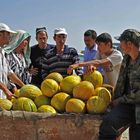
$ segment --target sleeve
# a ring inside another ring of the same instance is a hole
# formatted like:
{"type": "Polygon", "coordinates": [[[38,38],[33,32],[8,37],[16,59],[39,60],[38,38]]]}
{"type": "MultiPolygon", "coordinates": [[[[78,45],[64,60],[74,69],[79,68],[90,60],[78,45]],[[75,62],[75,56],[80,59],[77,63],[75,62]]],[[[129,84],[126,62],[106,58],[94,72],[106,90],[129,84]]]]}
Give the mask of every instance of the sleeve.
{"type": "Polygon", "coordinates": [[[11,70],[12,64],[12,59],[10,58],[13,58],[8,55],[6,55],[6,61],[8,68],[8,75],[12,75],[10,74],[14,73],[12,69],[11,70]]]}
{"type": "Polygon", "coordinates": [[[121,53],[122,52],[120,52],[116,50],[117,51],[114,51],[112,55],[108,56],[107,59],[111,62],[113,66],[115,66],[121,63],[123,59],[123,57],[121,53]]]}
{"type": "Polygon", "coordinates": [[[140,103],[140,90],[136,91],[138,92],[127,94],[128,95],[124,95],[121,97],[117,98],[118,102],[120,103],[124,103],[135,104],[140,103]]]}

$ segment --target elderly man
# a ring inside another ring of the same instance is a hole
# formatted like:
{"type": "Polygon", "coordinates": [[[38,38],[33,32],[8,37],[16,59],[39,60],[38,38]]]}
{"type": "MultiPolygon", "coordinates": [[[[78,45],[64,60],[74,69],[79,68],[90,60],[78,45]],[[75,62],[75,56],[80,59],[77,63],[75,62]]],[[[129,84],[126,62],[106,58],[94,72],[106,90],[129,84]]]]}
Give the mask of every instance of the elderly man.
{"type": "Polygon", "coordinates": [[[7,45],[9,43],[10,39],[10,33],[17,33],[11,30],[10,29],[6,24],[2,23],[0,23],[0,61],[1,59],[0,64],[0,98],[6,98],[6,95],[8,99],[9,98],[10,100],[13,95],[9,90],[7,86],[8,84],[8,78],[14,83],[15,83],[20,86],[20,87],[24,85],[24,84],[13,72],[10,68],[7,61],[5,57],[5,53],[3,49],[5,45],[7,45]]]}
{"type": "MultiPolygon", "coordinates": [[[[54,48],[49,50],[47,54],[45,54],[44,60],[43,62],[46,67],[46,70],[44,72],[44,77],[48,74],[52,72],[58,72],[63,75],[63,77],[67,76],[67,68],[72,64],[78,63],[79,61],[79,57],[76,49],[68,46],[69,45],[65,45],[67,37],[67,33],[65,29],[66,28],[59,28],[54,30],[54,39],[56,43],[56,44],[54,48]]],[[[77,75],[81,75],[82,73],[82,69],[77,68],[75,71],[77,75]]]]}
{"type": "Polygon", "coordinates": [[[120,37],[116,38],[120,41],[120,46],[124,52],[124,58],[121,67],[120,72],[116,86],[114,93],[114,97],[112,103],[113,109],[108,114],[104,116],[103,121],[100,127],[99,136],[99,140],[115,140],[118,135],[119,137],[121,131],[119,130],[125,130],[121,128],[126,128],[130,125],[130,132],[129,130],[130,136],[130,140],[139,140],[140,138],[140,50],[139,52],[140,44],[140,32],[136,30],[132,29],[127,29],[122,33],[120,37]]]}

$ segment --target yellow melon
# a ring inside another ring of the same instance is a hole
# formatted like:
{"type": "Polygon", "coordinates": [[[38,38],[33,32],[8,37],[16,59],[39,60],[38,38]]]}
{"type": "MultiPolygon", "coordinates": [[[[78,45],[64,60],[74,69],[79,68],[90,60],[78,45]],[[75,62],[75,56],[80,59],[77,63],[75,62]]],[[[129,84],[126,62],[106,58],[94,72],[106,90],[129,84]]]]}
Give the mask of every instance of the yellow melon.
{"type": "Polygon", "coordinates": [[[85,111],[85,104],[82,100],[74,98],[71,98],[71,100],[70,98],[66,104],[66,112],[73,113],[84,113],[85,111]]]}
{"type": "Polygon", "coordinates": [[[72,76],[68,76],[63,79],[60,84],[61,90],[64,92],[69,93],[67,94],[72,94],[73,88],[78,84],[81,82],[81,78],[79,76],[75,75],[70,75],[72,76]]]}
{"type": "Polygon", "coordinates": [[[42,93],[40,89],[36,86],[29,84],[25,85],[20,89],[19,97],[25,97],[29,98],[33,100],[38,96],[42,95],[42,93]]]}
{"type": "Polygon", "coordinates": [[[58,84],[63,80],[63,76],[59,73],[57,72],[53,72],[51,73],[44,78],[47,79],[51,79],[55,80],[58,84]]]}
{"type": "Polygon", "coordinates": [[[111,94],[106,88],[102,87],[99,87],[95,89],[95,94],[100,97],[104,99],[108,105],[111,101],[111,94]]]}
{"type": "Polygon", "coordinates": [[[95,88],[102,86],[103,82],[103,78],[101,73],[99,71],[95,70],[91,73],[85,74],[83,77],[83,78],[85,81],[89,81],[93,84],[95,88]]]}
{"type": "Polygon", "coordinates": [[[50,98],[44,95],[39,95],[41,96],[36,97],[34,101],[34,103],[35,103],[37,107],[39,107],[43,105],[49,105],[51,100],[50,98]]]}
{"type": "Polygon", "coordinates": [[[48,105],[43,105],[38,108],[38,112],[45,112],[53,114],[51,115],[56,115],[57,112],[56,111],[52,106],[48,105]]]}
{"type": "Polygon", "coordinates": [[[37,110],[37,108],[35,104],[31,99],[24,97],[20,97],[14,101],[13,104],[13,110],[19,110],[23,111],[36,112],[37,110]]]}
{"type": "Polygon", "coordinates": [[[88,113],[92,114],[97,113],[104,113],[105,112],[107,108],[107,104],[106,101],[101,98],[97,96],[93,96],[89,98],[89,101],[88,99],[86,106],[87,104],[87,109],[88,113]]]}
{"type": "Polygon", "coordinates": [[[15,96],[18,97],[19,97],[20,93],[20,89],[17,89],[14,93],[15,96]]]}
{"type": "Polygon", "coordinates": [[[12,103],[10,100],[6,99],[0,99],[0,108],[3,110],[10,110],[11,109],[13,104],[12,103]]]}
{"type": "Polygon", "coordinates": [[[51,97],[56,94],[59,90],[59,86],[57,82],[55,80],[51,79],[45,79],[41,84],[41,90],[43,94],[44,95],[50,97],[51,97]]]}
{"type": "Polygon", "coordinates": [[[78,98],[84,100],[84,101],[89,99],[90,97],[94,95],[94,87],[92,83],[88,81],[83,81],[77,85],[73,88],[73,97],[78,98]]]}
{"type": "Polygon", "coordinates": [[[68,100],[72,97],[69,96],[71,95],[61,92],[59,93],[58,93],[52,97],[51,101],[51,105],[59,112],[64,112],[65,111],[65,107],[68,100]]]}

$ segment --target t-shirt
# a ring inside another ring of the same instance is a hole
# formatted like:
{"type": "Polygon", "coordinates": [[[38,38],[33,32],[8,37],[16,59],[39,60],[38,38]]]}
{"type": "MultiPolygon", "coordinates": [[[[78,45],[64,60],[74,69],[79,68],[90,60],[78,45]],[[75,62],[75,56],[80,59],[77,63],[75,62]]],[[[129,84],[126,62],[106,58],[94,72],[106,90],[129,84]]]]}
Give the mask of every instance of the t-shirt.
{"type": "Polygon", "coordinates": [[[118,76],[120,69],[121,63],[123,59],[122,53],[119,51],[115,49],[113,49],[113,53],[112,51],[111,55],[108,56],[104,55],[99,55],[98,53],[97,58],[98,59],[107,59],[112,63],[110,64],[113,64],[108,67],[103,67],[104,71],[104,83],[110,84],[111,85],[115,87],[118,77],[118,76]]]}

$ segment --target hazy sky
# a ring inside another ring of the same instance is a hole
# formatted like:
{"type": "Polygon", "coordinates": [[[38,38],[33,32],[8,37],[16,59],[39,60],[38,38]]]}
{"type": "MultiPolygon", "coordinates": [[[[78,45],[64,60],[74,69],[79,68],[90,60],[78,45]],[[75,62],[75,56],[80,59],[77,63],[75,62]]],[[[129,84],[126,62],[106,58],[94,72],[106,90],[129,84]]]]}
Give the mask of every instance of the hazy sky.
{"type": "Polygon", "coordinates": [[[140,30],[140,0],[0,0],[0,22],[5,23],[15,30],[20,29],[24,29],[30,33],[32,37],[30,45],[36,44],[35,35],[35,31],[36,27],[45,26],[47,27],[49,38],[48,42],[54,44],[53,37],[53,32],[55,28],[62,27],[66,28],[68,35],[67,44],[75,48],[80,51],[84,49],[83,34],[88,29],[95,29],[98,35],[103,32],[109,32],[113,37],[118,35],[122,33],[122,31],[128,28],[134,28],[140,30]]]}

